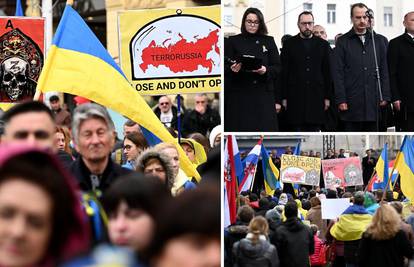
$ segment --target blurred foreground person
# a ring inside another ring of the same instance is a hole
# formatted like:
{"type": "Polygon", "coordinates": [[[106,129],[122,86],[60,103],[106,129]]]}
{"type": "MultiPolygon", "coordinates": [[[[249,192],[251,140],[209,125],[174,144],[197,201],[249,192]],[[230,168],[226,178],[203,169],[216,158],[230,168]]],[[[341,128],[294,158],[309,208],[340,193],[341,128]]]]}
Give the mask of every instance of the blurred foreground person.
{"type": "Polygon", "coordinates": [[[144,176],[139,173],[133,173],[114,182],[104,195],[102,202],[105,210],[108,215],[108,232],[111,243],[118,246],[125,246],[136,252],[139,257],[148,246],[152,239],[156,223],[156,218],[161,207],[165,205],[170,199],[171,195],[167,189],[160,180],[144,176]]]}
{"type": "Polygon", "coordinates": [[[364,233],[362,237],[359,252],[359,267],[377,266],[378,267],[383,266],[392,267],[396,266],[400,267],[404,266],[404,257],[412,258],[414,251],[404,232],[401,228],[400,217],[393,207],[384,203],[377,210],[372,220],[372,222],[364,233]]]}
{"type": "Polygon", "coordinates": [[[220,193],[212,187],[207,185],[196,189],[184,192],[162,207],[161,214],[152,244],[149,250],[151,257],[150,266],[157,267],[220,267],[220,238],[221,234],[220,211],[220,193]]]}
{"type": "Polygon", "coordinates": [[[60,262],[88,249],[90,236],[75,189],[74,181],[62,168],[55,157],[38,149],[19,146],[2,146],[0,150],[0,266],[16,267],[27,266],[34,266],[51,267],[56,266],[60,262]]]}

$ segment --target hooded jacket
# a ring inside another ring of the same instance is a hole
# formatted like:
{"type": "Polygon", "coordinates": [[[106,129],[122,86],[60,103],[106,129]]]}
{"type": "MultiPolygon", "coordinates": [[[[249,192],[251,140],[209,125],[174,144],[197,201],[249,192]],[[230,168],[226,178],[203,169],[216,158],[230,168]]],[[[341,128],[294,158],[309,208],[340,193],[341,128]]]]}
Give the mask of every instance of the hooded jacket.
{"type": "Polygon", "coordinates": [[[274,267],[279,267],[279,259],[276,247],[266,240],[265,236],[260,236],[260,237],[257,243],[253,243],[252,238],[251,240],[252,235],[248,233],[247,237],[238,242],[235,243],[233,247],[233,254],[235,261],[234,266],[241,267],[252,267],[256,266],[267,267],[265,266],[274,267]]]}
{"type": "Polygon", "coordinates": [[[309,255],[314,254],[314,241],[311,229],[307,226],[302,223],[297,217],[291,217],[286,220],[282,225],[277,228],[277,233],[276,246],[279,250],[279,254],[281,266],[288,267],[305,267],[310,266],[309,259],[309,255]]]}
{"type": "Polygon", "coordinates": [[[171,161],[168,155],[158,150],[153,148],[149,148],[141,153],[137,160],[136,165],[136,167],[137,171],[144,172],[145,165],[148,160],[152,158],[155,158],[159,160],[164,169],[166,173],[166,185],[169,190],[171,190],[173,186],[175,178],[174,171],[171,161]]]}

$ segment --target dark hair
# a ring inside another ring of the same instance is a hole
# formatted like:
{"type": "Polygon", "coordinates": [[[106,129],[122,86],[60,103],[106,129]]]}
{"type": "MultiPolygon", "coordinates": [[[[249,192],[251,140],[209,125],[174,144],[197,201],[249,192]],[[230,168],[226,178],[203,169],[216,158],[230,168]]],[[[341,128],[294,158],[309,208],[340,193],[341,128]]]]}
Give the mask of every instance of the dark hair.
{"type": "Polygon", "coordinates": [[[358,7],[360,8],[364,8],[368,9],[367,5],[366,5],[362,3],[356,3],[352,5],[351,8],[350,13],[351,19],[353,16],[353,12],[354,8],[358,7]]]}
{"type": "Polygon", "coordinates": [[[124,126],[131,127],[137,125],[137,123],[129,119],[124,123],[124,126]]]}
{"type": "Polygon", "coordinates": [[[142,133],[133,132],[128,134],[124,137],[124,142],[126,138],[127,139],[131,141],[133,143],[138,147],[143,149],[143,150],[149,147],[147,142],[145,138],[142,133]]]}
{"type": "Polygon", "coordinates": [[[134,209],[142,209],[152,217],[156,219],[158,210],[169,200],[171,195],[163,183],[158,179],[146,176],[137,172],[135,172],[119,178],[108,188],[103,196],[102,201],[103,206],[106,212],[109,214],[116,212],[121,202],[125,201],[129,208],[134,209]]]}
{"type": "Polygon", "coordinates": [[[247,205],[242,205],[244,206],[239,207],[237,214],[238,220],[245,223],[249,223],[254,216],[255,214],[254,209],[247,205]]]}
{"type": "Polygon", "coordinates": [[[257,17],[259,21],[258,29],[256,34],[261,35],[266,35],[268,34],[268,30],[264,20],[264,17],[262,13],[259,9],[255,8],[248,8],[243,15],[241,25],[241,33],[244,34],[248,34],[245,24],[247,16],[247,15],[251,14],[255,14],[257,17]]]}
{"type": "Polygon", "coordinates": [[[355,191],[353,203],[356,205],[363,205],[365,200],[364,192],[360,191],[357,191],[356,193],[355,191]]]}
{"type": "Polygon", "coordinates": [[[317,194],[316,190],[313,189],[309,191],[309,199],[316,196],[317,194]]]}
{"type": "Polygon", "coordinates": [[[305,11],[301,12],[298,16],[298,22],[297,20],[298,24],[302,15],[311,15],[313,20],[314,20],[314,16],[313,16],[312,12],[308,11],[305,11]]]}
{"type": "Polygon", "coordinates": [[[59,101],[59,97],[57,95],[53,95],[49,98],[49,102],[52,102],[59,101]]]}
{"type": "Polygon", "coordinates": [[[220,192],[213,186],[208,185],[192,190],[185,191],[181,194],[165,205],[158,207],[162,210],[160,214],[160,220],[156,228],[154,237],[148,251],[150,255],[153,259],[162,253],[165,246],[173,239],[187,235],[193,235],[199,240],[220,240],[221,233],[220,210],[220,192]]]}
{"type": "MultiPolygon", "coordinates": [[[[64,257],[64,248],[70,237],[75,233],[86,235],[85,230],[79,219],[75,209],[76,205],[80,205],[79,200],[71,190],[70,181],[65,181],[66,174],[55,158],[50,155],[43,152],[35,151],[30,151],[12,157],[5,161],[0,168],[0,185],[6,181],[13,179],[21,179],[42,188],[51,199],[52,207],[52,231],[48,247],[48,254],[53,255],[58,259],[64,257]]],[[[69,176],[66,180],[73,179],[69,176]]],[[[88,236],[83,239],[87,240],[88,236]]]]}
{"type": "Polygon", "coordinates": [[[291,200],[287,202],[285,206],[284,211],[286,218],[288,218],[297,217],[298,213],[298,207],[296,202],[291,200]]]}
{"type": "Polygon", "coordinates": [[[54,123],[54,116],[51,110],[44,104],[38,101],[29,101],[27,102],[20,103],[16,105],[15,105],[8,110],[4,113],[2,118],[6,126],[7,126],[8,122],[14,117],[21,114],[32,112],[43,112],[47,114],[51,119],[54,123]]]}
{"type": "Polygon", "coordinates": [[[306,210],[310,210],[311,206],[311,202],[309,200],[305,199],[303,199],[302,202],[302,208],[306,210]]]}
{"type": "Polygon", "coordinates": [[[192,139],[194,140],[203,146],[204,150],[207,155],[210,149],[210,144],[208,138],[202,134],[197,132],[193,132],[187,136],[188,139],[192,139]]]}

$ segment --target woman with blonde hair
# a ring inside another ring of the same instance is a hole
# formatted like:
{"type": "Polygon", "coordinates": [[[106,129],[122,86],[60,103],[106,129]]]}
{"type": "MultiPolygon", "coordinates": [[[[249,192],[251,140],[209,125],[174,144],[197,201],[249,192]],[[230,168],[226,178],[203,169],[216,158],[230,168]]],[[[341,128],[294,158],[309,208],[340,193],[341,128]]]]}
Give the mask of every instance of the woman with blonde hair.
{"type": "Polygon", "coordinates": [[[187,189],[193,189],[197,186],[192,182],[190,177],[187,177],[183,170],[181,170],[179,166],[180,162],[179,155],[177,148],[174,144],[164,142],[157,144],[154,148],[159,151],[161,151],[168,155],[171,161],[174,172],[174,182],[171,191],[172,195],[175,196],[187,189]]]}
{"type": "Polygon", "coordinates": [[[404,232],[401,230],[400,217],[393,207],[387,204],[382,204],[375,213],[371,223],[367,228],[362,237],[359,252],[359,267],[370,266],[374,266],[379,267],[383,266],[390,267],[404,267],[404,257],[408,258],[412,258],[414,251],[404,232]]]}
{"type": "Polygon", "coordinates": [[[268,237],[269,226],[267,221],[264,217],[260,216],[255,216],[250,222],[248,228],[248,233],[246,237],[241,240],[233,245],[233,257],[235,261],[234,266],[240,267],[247,266],[260,266],[279,267],[279,259],[276,247],[269,242],[268,237]]]}

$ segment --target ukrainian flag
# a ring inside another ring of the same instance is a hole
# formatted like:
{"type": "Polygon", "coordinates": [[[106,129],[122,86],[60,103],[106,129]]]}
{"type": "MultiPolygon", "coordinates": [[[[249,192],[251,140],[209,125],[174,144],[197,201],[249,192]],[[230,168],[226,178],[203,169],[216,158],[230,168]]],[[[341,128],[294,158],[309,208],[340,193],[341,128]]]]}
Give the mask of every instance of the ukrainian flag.
{"type": "Polygon", "coordinates": [[[400,149],[400,152],[395,162],[395,167],[398,171],[400,175],[400,186],[403,193],[412,203],[414,200],[414,146],[412,138],[406,136],[400,149]]]}
{"type": "Polygon", "coordinates": [[[273,196],[275,189],[280,188],[280,183],[278,178],[279,176],[279,171],[269,156],[270,155],[262,143],[261,149],[262,165],[264,180],[265,190],[267,194],[273,196]]]}
{"type": "Polygon", "coordinates": [[[388,183],[389,177],[389,168],[387,151],[388,151],[387,143],[385,143],[381,154],[377,162],[375,169],[377,173],[377,175],[382,182],[381,184],[381,188],[384,189],[386,188],[388,183]]]}
{"type": "Polygon", "coordinates": [[[340,216],[338,221],[333,225],[330,231],[331,235],[337,240],[342,241],[351,241],[361,239],[363,233],[366,229],[369,224],[372,220],[372,216],[368,213],[364,207],[359,205],[352,205],[345,210],[340,216]]]}
{"type": "Polygon", "coordinates": [[[66,5],[63,15],[57,29],[43,69],[38,81],[37,90],[44,92],[56,91],[68,93],[84,97],[120,113],[141,125],[161,140],[176,145],[180,155],[180,166],[188,176],[200,180],[200,176],[178,144],[165,128],[142,97],[132,87],[119,67],[81,17],[70,5],[66,5]]]}

